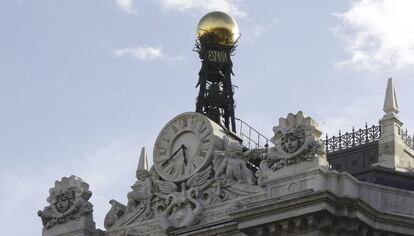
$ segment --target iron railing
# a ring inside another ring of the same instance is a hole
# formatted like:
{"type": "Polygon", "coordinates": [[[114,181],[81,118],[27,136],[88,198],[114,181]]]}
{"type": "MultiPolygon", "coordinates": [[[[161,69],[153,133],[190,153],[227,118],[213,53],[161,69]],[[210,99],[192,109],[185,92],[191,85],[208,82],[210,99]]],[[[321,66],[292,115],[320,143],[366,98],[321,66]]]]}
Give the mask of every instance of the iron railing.
{"type": "Polygon", "coordinates": [[[328,137],[327,133],[324,142],[326,150],[326,153],[330,153],[340,151],[351,148],[366,144],[371,143],[378,141],[381,136],[381,130],[379,125],[373,125],[369,128],[367,124],[365,124],[365,128],[356,130],[353,128],[351,133],[346,132],[345,134],[341,134],[341,131],[339,131],[339,135],[337,136],[328,137]]]}
{"type": "Polygon", "coordinates": [[[267,138],[258,131],[251,126],[247,124],[247,123],[240,119],[236,118],[236,125],[238,122],[238,126],[239,128],[238,133],[237,133],[242,140],[244,146],[249,149],[258,149],[267,148],[269,145],[269,139],[267,138]]]}
{"type": "Polygon", "coordinates": [[[404,133],[403,129],[401,132],[402,134],[402,139],[405,144],[412,150],[414,151],[414,135],[410,136],[408,133],[407,128],[404,133]]]}

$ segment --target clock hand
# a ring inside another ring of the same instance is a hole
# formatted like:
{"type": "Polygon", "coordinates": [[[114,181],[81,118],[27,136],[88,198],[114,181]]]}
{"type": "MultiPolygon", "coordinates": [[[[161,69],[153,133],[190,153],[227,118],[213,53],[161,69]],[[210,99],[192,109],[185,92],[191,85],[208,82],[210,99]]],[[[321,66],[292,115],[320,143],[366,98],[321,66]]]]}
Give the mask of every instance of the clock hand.
{"type": "Polygon", "coordinates": [[[166,167],[164,166],[168,165],[169,161],[182,149],[184,145],[181,145],[179,149],[178,149],[166,160],[161,164],[162,167],[166,167]]]}
{"type": "Polygon", "coordinates": [[[162,167],[166,167],[164,166],[168,165],[169,161],[181,150],[181,147],[175,151],[168,159],[161,164],[162,167]]]}
{"type": "Polygon", "coordinates": [[[183,161],[184,165],[187,165],[187,161],[186,154],[187,147],[184,146],[186,145],[182,145],[183,147],[183,159],[184,157],[183,161]]]}

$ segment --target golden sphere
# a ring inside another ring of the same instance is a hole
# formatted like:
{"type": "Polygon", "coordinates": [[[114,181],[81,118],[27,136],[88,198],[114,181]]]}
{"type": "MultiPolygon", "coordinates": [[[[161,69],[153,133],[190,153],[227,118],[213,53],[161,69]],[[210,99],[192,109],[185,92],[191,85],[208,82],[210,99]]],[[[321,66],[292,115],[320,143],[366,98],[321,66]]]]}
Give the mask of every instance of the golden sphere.
{"type": "Polygon", "coordinates": [[[229,15],[223,12],[218,11],[214,11],[207,14],[202,17],[198,24],[197,28],[197,32],[198,36],[201,41],[206,38],[210,38],[216,43],[222,45],[234,45],[239,37],[239,29],[237,24],[235,20],[229,15]]]}

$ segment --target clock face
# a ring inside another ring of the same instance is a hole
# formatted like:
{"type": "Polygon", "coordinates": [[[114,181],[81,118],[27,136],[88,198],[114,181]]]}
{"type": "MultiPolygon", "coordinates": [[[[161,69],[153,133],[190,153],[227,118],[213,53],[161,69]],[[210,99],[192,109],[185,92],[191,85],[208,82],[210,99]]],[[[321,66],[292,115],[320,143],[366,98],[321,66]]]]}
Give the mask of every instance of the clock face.
{"type": "Polygon", "coordinates": [[[177,182],[185,180],[209,164],[213,151],[215,140],[214,130],[213,126],[219,126],[202,114],[193,112],[188,112],[177,116],[169,122],[161,131],[154,146],[154,151],[153,155],[155,168],[160,176],[165,180],[177,182]]]}

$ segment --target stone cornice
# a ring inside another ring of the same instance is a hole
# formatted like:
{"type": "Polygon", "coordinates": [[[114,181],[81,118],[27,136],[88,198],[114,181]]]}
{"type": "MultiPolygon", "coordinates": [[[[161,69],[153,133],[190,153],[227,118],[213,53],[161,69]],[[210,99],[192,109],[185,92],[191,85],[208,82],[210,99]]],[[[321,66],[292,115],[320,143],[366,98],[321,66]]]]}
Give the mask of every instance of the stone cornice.
{"type": "Polygon", "coordinates": [[[338,197],[329,191],[319,192],[304,191],[299,193],[274,199],[248,204],[243,209],[229,213],[238,223],[238,228],[243,231],[251,228],[255,228],[259,225],[267,224],[282,223],[287,220],[293,220],[305,217],[313,217],[314,227],[319,228],[323,228],[321,223],[327,216],[333,221],[342,221],[345,219],[355,221],[362,225],[367,226],[372,230],[382,231],[386,232],[391,226],[394,232],[405,233],[410,232],[414,236],[414,218],[399,214],[395,214],[378,211],[359,199],[355,199],[344,197],[338,197]]]}

